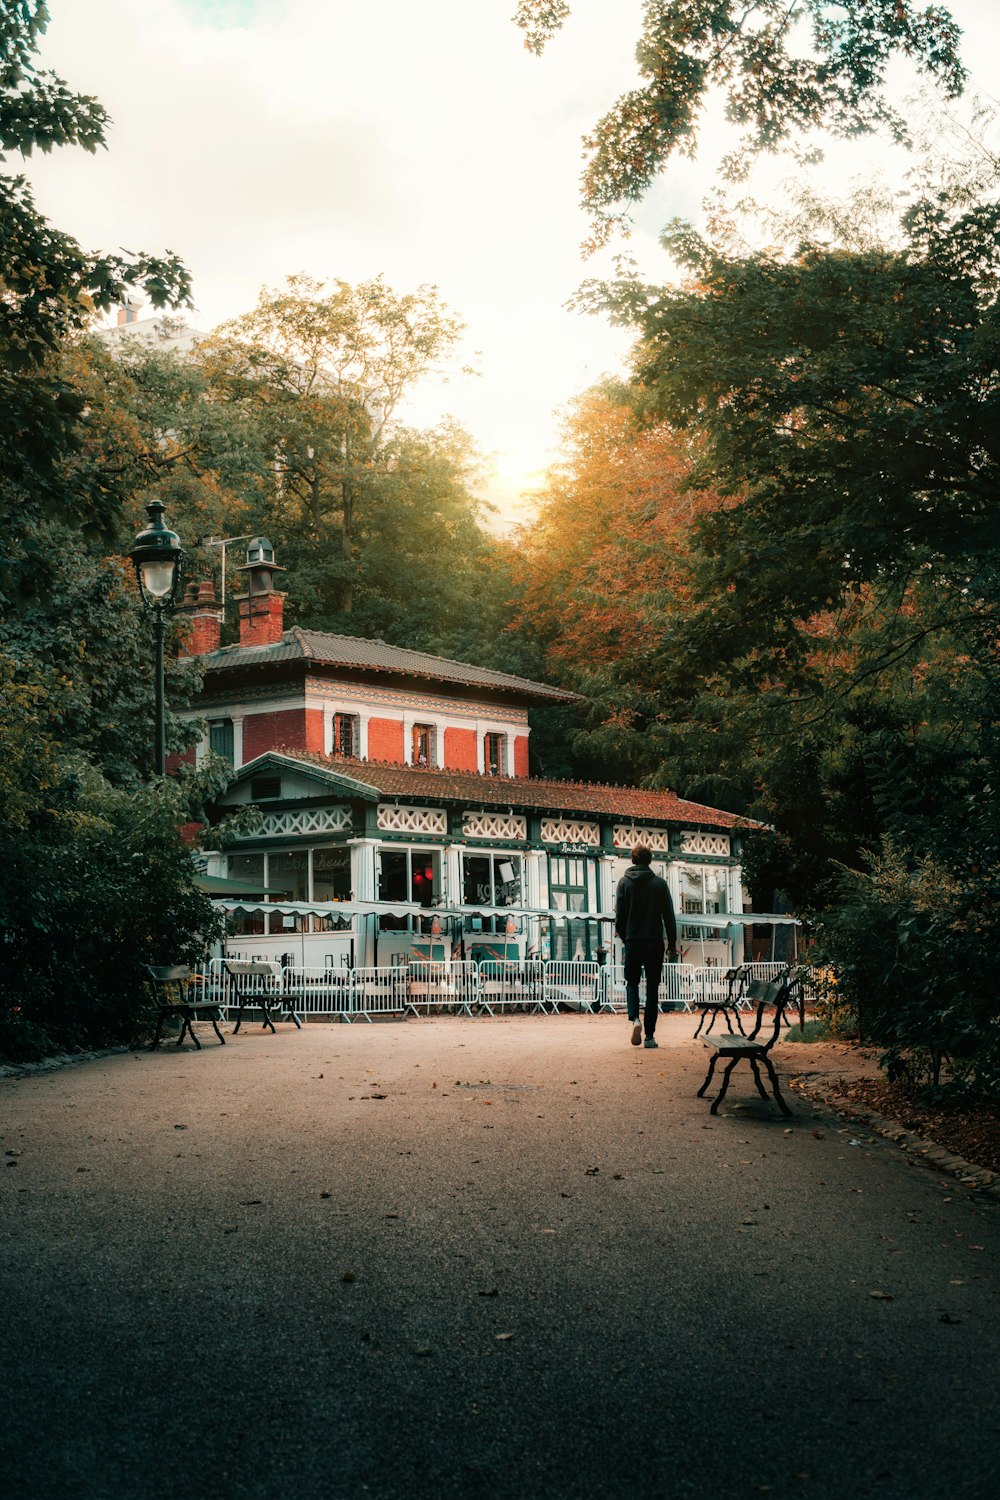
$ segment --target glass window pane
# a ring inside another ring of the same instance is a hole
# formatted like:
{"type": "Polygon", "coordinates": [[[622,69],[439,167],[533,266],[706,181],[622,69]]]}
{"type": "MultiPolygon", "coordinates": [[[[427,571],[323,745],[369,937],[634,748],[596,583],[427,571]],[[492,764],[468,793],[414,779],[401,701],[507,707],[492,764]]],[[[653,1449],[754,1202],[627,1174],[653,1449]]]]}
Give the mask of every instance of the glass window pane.
{"type": "Polygon", "coordinates": [[[432,906],[436,890],[436,856],[434,851],[413,850],[410,855],[411,865],[412,900],[426,907],[432,906]]]}
{"type": "Polygon", "coordinates": [[[522,860],[520,856],[512,855],[496,855],[494,859],[494,872],[495,904],[499,906],[518,906],[522,904],[522,860]]]}
{"type": "Polygon", "coordinates": [[[355,716],[344,713],[336,713],[333,719],[333,753],[349,757],[355,753],[355,716]]]}
{"type": "Polygon", "coordinates": [[[379,890],[379,899],[383,901],[393,901],[406,902],[410,900],[408,873],[408,856],[406,851],[389,850],[383,847],[380,857],[379,890]]]}
{"type": "Polygon", "coordinates": [[[280,892],[280,896],[271,898],[299,902],[308,902],[308,866],[307,851],[303,849],[294,851],[272,853],[268,854],[268,886],[280,892]]]}
{"type": "Polygon", "coordinates": [[[313,849],[313,899],[317,901],[340,900],[349,900],[351,892],[351,874],[350,851],[346,848],[313,849]]]}
{"type": "Polygon", "coordinates": [[[260,888],[264,886],[264,854],[228,854],[227,859],[227,878],[245,881],[250,888],[260,888]]]}
{"type": "Polygon", "coordinates": [[[712,913],[724,913],[728,912],[727,895],[727,872],[722,869],[706,869],[705,873],[706,901],[706,911],[712,913]]]}
{"type": "Polygon", "coordinates": [[[493,905],[492,890],[491,861],[489,856],[465,854],[463,858],[463,905],[493,905]]]}
{"type": "Polygon", "coordinates": [[[681,867],[679,873],[680,883],[681,911],[693,913],[704,911],[703,886],[702,873],[700,869],[681,867]]]}

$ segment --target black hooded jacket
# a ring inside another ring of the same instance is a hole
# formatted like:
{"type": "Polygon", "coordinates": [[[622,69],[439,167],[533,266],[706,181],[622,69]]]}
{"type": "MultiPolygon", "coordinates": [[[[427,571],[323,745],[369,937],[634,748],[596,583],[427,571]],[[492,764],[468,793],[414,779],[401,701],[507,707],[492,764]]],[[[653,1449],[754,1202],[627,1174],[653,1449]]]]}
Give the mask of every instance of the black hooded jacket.
{"type": "Polygon", "coordinates": [[[616,895],[616,933],[623,942],[663,941],[665,929],[667,944],[670,949],[676,949],[677,934],[676,921],[672,901],[667,883],[647,866],[632,864],[618,883],[616,895]]]}

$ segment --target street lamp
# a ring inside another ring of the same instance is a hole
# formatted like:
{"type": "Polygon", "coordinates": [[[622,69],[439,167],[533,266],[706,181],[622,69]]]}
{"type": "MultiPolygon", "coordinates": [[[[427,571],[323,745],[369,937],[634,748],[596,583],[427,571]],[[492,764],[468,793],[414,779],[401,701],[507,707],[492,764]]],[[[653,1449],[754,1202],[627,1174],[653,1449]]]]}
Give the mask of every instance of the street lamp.
{"type": "Polygon", "coordinates": [[[130,556],[134,565],[143,603],[154,613],[155,655],[155,724],[154,771],[157,778],[165,775],[164,666],[165,610],[173,606],[182,552],[178,536],[163,523],[164,504],[156,499],[147,504],[149,526],[138,535],[130,556]]]}

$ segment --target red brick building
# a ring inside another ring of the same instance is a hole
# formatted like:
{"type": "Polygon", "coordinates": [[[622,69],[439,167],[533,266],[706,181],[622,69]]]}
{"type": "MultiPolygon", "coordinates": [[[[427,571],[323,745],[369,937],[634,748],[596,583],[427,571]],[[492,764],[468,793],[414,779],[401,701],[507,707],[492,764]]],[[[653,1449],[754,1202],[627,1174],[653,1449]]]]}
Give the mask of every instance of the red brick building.
{"type": "Polygon", "coordinates": [[[274,893],[235,915],[237,948],[271,956],[293,941],[304,963],[395,964],[433,944],[445,954],[592,958],[599,948],[611,949],[614,890],[636,841],[647,843],[673,891],[682,947],[691,962],[724,964],[743,957],[745,925],[738,820],[728,812],[685,801],[668,792],[543,780],[527,774],[531,709],[575,699],[563,689],[371,640],[283,626],[283,600],[270,543],[258,537],[249,548],[238,645],[220,647],[220,615],[208,585],[191,585],[184,606],[189,618],[188,650],[201,657],[205,687],[193,713],[205,726],[197,756],[213,751],[231,761],[235,775],[216,812],[252,802],[262,810],[259,832],[211,860],[210,872],[274,893]]]}

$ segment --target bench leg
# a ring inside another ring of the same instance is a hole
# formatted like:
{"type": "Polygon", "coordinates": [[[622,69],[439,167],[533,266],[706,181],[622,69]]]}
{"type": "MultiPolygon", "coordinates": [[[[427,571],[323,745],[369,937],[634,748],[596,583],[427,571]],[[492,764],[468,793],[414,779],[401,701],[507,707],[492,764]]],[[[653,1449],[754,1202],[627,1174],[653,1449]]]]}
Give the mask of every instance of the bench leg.
{"type": "Polygon", "coordinates": [[[185,1010],[181,1012],[182,1018],[182,1024],[177,1043],[178,1047],[182,1045],[185,1033],[189,1034],[197,1050],[201,1050],[201,1045],[193,1029],[193,1017],[190,1010],[185,1010]]]}
{"type": "Polygon", "coordinates": [[[720,1091],[710,1108],[710,1113],[714,1115],[718,1113],[718,1108],[727,1091],[731,1075],[739,1060],[739,1056],[734,1056],[727,1065],[724,1071],[722,1083],[720,1091]]]}
{"type": "Polygon", "coordinates": [[[219,1028],[217,1015],[212,1015],[210,1018],[214,1030],[221,1044],[225,1046],[225,1039],[219,1028]]]}
{"type": "Polygon", "coordinates": [[[694,1038],[697,1038],[701,1032],[705,1022],[707,1012],[703,1011],[699,1020],[699,1024],[694,1034],[694,1038]]]}
{"type": "Polygon", "coordinates": [[[704,1097],[712,1080],[718,1060],[719,1053],[713,1052],[711,1056],[708,1072],[705,1080],[702,1086],[697,1092],[696,1097],[704,1097]]]}
{"type": "Polygon", "coordinates": [[[262,1029],[269,1029],[272,1033],[276,1034],[276,1029],[270,1015],[268,1006],[265,997],[261,996],[257,998],[263,1015],[262,1029]]]}
{"type": "Polygon", "coordinates": [[[767,1099],[768,1095],[761,1078],[757,1059],[751,1056],[750,1062],[753,1073],[756,1086],[759,1093],[763,1098],[767,1099]]]}
{"type": "Polygon", "coordinates": [[[157,1020],[154,1036],[151,1042],[148,1050],[155,1050],[159,1044],[161,1039],[166,1016],[166,1011],[160,1009],[157,1020]]]}
{"type": "Polygon", "coordinates": [[[775,1099],[780,1109],[785,1116],[792,1116],[793,1112],[789,1109],[780,1092],[778,1080],[776,1073],[769,1057],[765,1054],[762,1059],[767,1070],[772,1087],[775,1099]]]}
{"type": "Polygon", "coordinates": [[[233,1030],[233,1035],[237,1034],[240,1028],[243,1016],[244,1004],[242,1000],[239,1000],[236,1021],[233,1030]]]}
{"type": "MultiPolygon", "coordinates": [[[[734,1018],[740,1035],[746,1035],[740,1018],[738,1006],[734,1005],[732,1008],[734,1018]]],[[[727,1010],[727,1020],[728,1018],[728,1008],[727,1010]]],[[[729,1030],[732,1030],[731,1025],[729,1030]]]]}

